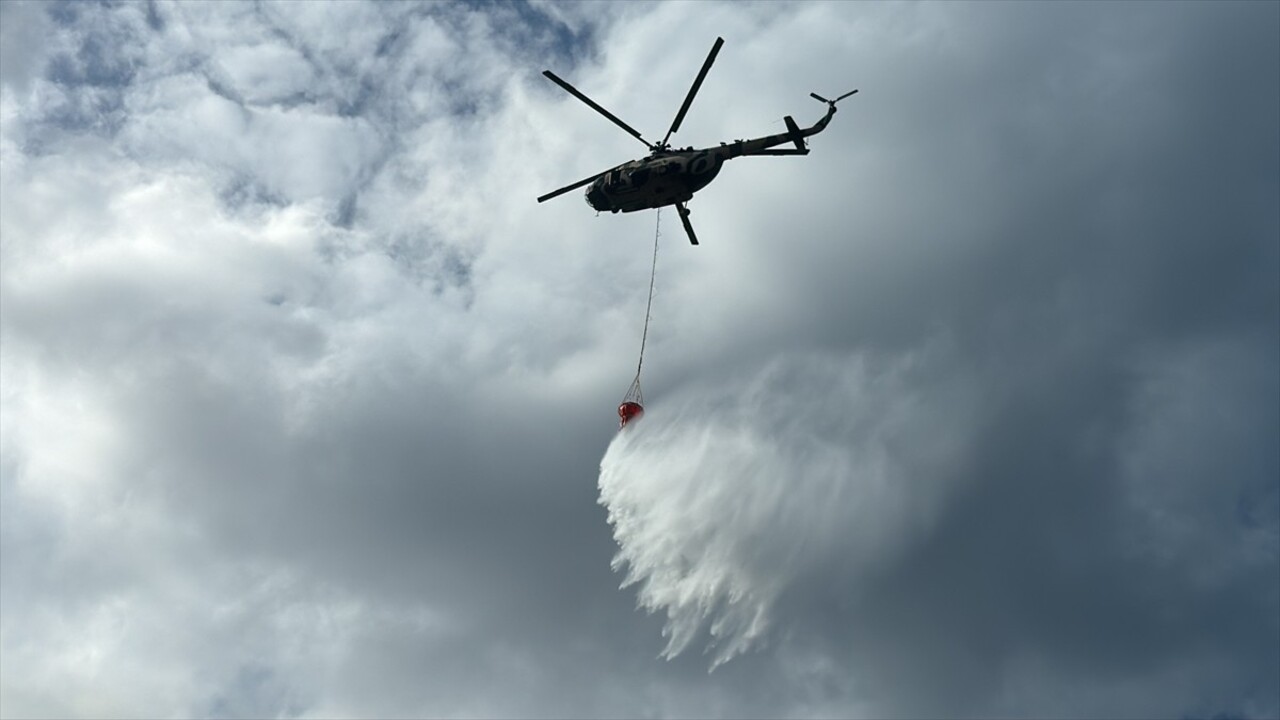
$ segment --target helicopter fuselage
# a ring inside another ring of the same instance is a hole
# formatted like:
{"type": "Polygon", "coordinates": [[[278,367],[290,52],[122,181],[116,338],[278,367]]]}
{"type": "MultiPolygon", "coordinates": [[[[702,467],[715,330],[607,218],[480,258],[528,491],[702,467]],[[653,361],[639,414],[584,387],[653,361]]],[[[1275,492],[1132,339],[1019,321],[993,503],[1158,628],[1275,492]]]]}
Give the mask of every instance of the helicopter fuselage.
{"type": "Polygon", "coordinates": [[[746,155],[801,155],[809,153],[802,138],[822,132],[836,110],[833,103],[826,115],[809,128],[797,128],[790,117],[785,118],[788,125],[787,133],[721,144],[717,147],[674,149],[660,148],[644,158],[623,163],[599,175],[588,185],[585,195],[588,205],[600,212],[632,212],[686,202],[716,177],[726,160],[746,155]],[[794,142],[795,149],[776,150],[772,148],[794,142]]]}
{"type": "Polygon", "coordinates": [[[587,204],[597,211],[630,212],[660,207],[689,200],[693,194],[710,183],[720,171],[724,158],[710,149],[659,151],[648,157],[624,163],[604,173],[589,186],[585,194],[587,204]]]}
{"type": "Polygon", "coordinates": [[[636,130],[549,70],[544,70],[543,75],[648,147],[651,153],[644,158],[624,163],[537,197],[539,203],[585,186],[587,204],[599,212],[629,212],[674,205],[690,242],[697,246],[698,241],[690,220],[686,202],[716,177],[727,159],[748,155],[808,155],[805,138],[823,131],[835,113],[838,101],[857,93],[856,89],[830,100],[814,93],[809,95],[828,106],[827,113],[809,128],[799,128],[791,116],[784,116],[787,133],[721,144],[717,147],[672,149],[668,141],[679,128],[724,41],[718,36],[664,138],[658,143],[650,143],[636,130]],[[794,144],[794,148],[777,148],[788,143],[794,144]]]}

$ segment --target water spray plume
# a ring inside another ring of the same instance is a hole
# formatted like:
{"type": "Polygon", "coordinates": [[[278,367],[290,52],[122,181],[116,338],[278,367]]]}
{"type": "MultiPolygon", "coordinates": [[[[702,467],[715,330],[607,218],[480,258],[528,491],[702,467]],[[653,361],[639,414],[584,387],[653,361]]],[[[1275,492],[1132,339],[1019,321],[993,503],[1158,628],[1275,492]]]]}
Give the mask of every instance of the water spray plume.
{"type": "MultiPolygon", "coordinates": [[[[615,437],[601,462],[599,503],[606,508],[618,550],[612,566],[624,574],[623,587],[634,587],[640,608],[666,614],[664,657],[673,657],[703,642],[714,667],[766,643],[776,627],[804,625],[807,612],[784,605],[789,590],[807,586],[853,589],[869,569],[890,561],[909,534],[927,526],[944,488],[945,469],[954,463],[956,433],[941,424],[948,415],[934,406],[939,400],[910,391],[902,366],[870,371],[858,357],[792,355],[778,359],[748,377],[730,375],[665,397],[660,411],[615,437]]],[[[948,408],[969,406],[953,397],[948,408]]]]}

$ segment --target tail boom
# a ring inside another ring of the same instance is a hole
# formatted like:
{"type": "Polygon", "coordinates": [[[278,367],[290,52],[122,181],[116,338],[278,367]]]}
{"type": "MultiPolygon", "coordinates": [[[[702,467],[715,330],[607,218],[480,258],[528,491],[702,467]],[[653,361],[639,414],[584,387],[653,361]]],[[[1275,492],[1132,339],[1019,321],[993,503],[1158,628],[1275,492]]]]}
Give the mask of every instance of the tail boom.
{"type": "Polygon", "coordinates": [[[779,134],[722,145],[718,150],[724,160],[747,155],[806,155],[809,151],[803,139],[819,133],[825,129],[836,111],[836,104],[841,100],[858,92],[856,89],[838,97],[834,100],[829,100],[811,92],[812,96],[828,105],[827,113],[813,125],[807,128],[800,128],[791,116],[783,117],[788,131],[784,134],[779,134]],[[795,145],[794,149],[772,149],[789,142],[795,145]]]}

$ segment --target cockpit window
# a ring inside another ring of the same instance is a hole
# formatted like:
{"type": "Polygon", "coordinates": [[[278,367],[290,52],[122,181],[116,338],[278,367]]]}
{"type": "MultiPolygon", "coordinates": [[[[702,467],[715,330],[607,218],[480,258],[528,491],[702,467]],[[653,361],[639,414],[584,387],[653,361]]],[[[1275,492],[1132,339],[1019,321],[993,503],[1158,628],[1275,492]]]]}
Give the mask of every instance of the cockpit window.
{"type": "Polygon", "coordinates": [[[603,211],[609,208],[609,200],[599,185],[594,184],[589,187],[585,197],[587,204],[597,211],[603,211]]]}

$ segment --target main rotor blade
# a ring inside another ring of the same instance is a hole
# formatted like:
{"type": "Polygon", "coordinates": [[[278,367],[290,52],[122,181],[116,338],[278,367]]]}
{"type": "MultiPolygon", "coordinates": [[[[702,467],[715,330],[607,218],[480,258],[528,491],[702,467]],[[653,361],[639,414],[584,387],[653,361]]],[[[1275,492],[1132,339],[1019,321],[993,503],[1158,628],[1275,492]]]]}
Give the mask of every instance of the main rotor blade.
{"type": "Polygon", "coordinates": [[[832,101],[830,101],[823,97],[815,93],[811,92],[810,96],[822,102],[828,103],[832,101]]]}
{"type": "Polygon", "coordinates": [[[665,146],[672,134],[678,130],[695,96],[704,80],[720,49],[724,42],[722,38],[718,37],[677,114],[670,129],[661,144],[665,146]]]}
{"type": "Polygon", "coordinates": [[[565,90],[607,118],[650,148],[654,147],[642,137],[639,132],[593,101],[588,97],[547,69],[543,74],[565,90]]]}
{"type": "Polygon", "coordinates": [[[857,93],[859,90],[855,89],[838,97],[834,102],[838,102],[843,99],[857,93]]]}
{"type": "Polygon", "coordinates": [[[588,184],[609,172],[609,169],[575,183],[561,188],[537,198],[537,202],[540,203],[588,184]]]}

